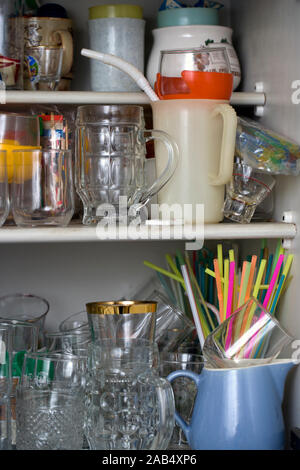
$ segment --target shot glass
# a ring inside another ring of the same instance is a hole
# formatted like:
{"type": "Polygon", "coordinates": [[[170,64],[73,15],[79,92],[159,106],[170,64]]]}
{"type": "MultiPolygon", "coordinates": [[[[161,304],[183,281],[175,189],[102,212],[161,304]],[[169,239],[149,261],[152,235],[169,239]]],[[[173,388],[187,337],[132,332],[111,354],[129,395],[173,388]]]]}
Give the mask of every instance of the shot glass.
{"type": "Polygon", "coordinates": [[[72,218],[74,211],[74,199],[72,165],[72,155],[70,151],[54,150],[25,150],[21,149],[14,152],[14,168],[12,188],[12,211],[15,222],[18,226],[31,227],[45,225],[67,226],[72,218]]]}
{"type": "Polygon", "coordinates": [[[0,150],[0,228],[4,224],[6,220],[9,213],[10,206],[9,195],[8,183],[7,160],[7,152],[4,150],[0,150]]]}
{"type": "Polygon", "coordinates": [[[54,91],[56,88],[61,78],[62,71],[63,51],[63,47],[53,46],[36,46],[36,47],[25,48],[25,54],[27,69],[27,75],[33,90],[54,91]]]}
{"type": "Polygon", "coordinates": [[[238,223],[250,223],[258,205],[262,203],[271,192],[275,185],[275,179],[269,174],[255,172],[248,165],[240,164],[235,164],[232,178],[230,182],[226,187],[226,197],[224,205],[224,217],[238,223]]]}
{"type": "Polygon", "coordinates": [[[21,380],[17,390],[17,450],[81,450],[83,446],[84,432],[84,400],[86,365],[86,358],[60,352],[40,352],[25,355],[21,380]]]}
{"type": "Polygon", "coordinates": [[[203,354],[205,358],[215,368],[246,367],[253,364],[259,359],[259,364],[268,363],[275,359],[285,347],[289,345],[294,339],[264,307],[255,298],[251,298],[247,302],[217,328],[206,338],[203,349],[203,354]]]}

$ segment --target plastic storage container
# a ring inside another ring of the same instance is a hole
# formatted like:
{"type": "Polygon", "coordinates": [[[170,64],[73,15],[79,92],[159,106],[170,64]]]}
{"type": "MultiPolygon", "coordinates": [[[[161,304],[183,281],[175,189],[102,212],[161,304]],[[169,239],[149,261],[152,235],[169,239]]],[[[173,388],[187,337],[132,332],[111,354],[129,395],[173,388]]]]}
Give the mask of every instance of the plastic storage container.
{"type": "MultiPolygon", "coordinates": [[[[90,48],[94,50],[119,56],[133,65],[144,73],[144,42],[145,22],[142,18],[143,13],[140,7],[133,5],[105,5],[89,8],[89,36],[90,48]]],[[[136,92],[140,90],[134,81],[122,71],[97,61],[91,61],[91,90],[101,92],[136,92]]]]}

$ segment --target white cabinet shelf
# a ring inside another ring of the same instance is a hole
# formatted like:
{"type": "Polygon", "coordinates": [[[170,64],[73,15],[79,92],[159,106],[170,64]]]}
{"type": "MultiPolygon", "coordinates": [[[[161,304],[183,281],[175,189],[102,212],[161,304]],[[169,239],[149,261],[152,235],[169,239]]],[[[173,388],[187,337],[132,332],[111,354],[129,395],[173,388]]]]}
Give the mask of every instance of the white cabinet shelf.
{"type": "Polygon", "coordinates": [[[204,236],[204,240],[227,240],[264,239],[262,238],[291,240],[296,237],[297,229],[294,224],[280,223],[252,223],[248,225],[230,224],[210,224],[200,227],[189,227],[175,226],[171,227],[161,226],[150,226],[146,225],[141,228],[139,238],[134,238],[126,232],[126,226],[117,232],[100,230],[95,227],[87,227],[74,220],[68,227],[50,227],[22,228],[14,226],[5,226],[0,229],[0,243],[24,243],[81,242],[125,241],[133,241],[138,240],[145,241],[192,240],[196,238],[200,239],[204,236]],[[149,239],[150,229],[152,238],[149,239]]]}
{"type": "MultiPolygon", "coordinates": [[[[98,92],[68,91],[46,92],[40,91],[6,91],[1,104],[77,104],[75,105],[84,104],[139,104],[141,105],[150,103],[149,99],[143,92],[129,93],[102,93],[98,92]]],[[[263,93],[250,93],[238,92],[232,94],[231,104],[235,105],[264,106],[266,102],[266,95],[263,93]]]]}

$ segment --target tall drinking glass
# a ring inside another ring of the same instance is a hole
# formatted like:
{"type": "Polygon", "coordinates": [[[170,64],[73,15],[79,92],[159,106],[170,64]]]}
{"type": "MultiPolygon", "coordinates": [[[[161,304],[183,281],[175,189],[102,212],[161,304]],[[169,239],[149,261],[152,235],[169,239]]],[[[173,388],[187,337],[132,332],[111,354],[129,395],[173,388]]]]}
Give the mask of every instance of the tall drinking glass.
{"type": "Polygon", "coordinates": [[[157,302],[148,301],[130,301],[125,301],[93,302],[86,304],[87,313],[92,339],[95,340],[109,339],[113,341],[136,339],[144,339],[153,343],[155,339],[155,327],[157,302]]]}
{"type": "Polygon", "coordinates": [[[17,225],[26,227],[30,227],[42,225],[48,225],[67,226],[71,220],[74,212],[74,201],[72,167],[72,156],[70,151],[54,150],[25,150],[21,149],[14,152],[14,169],[12,189],[12,210],[14,219],[17,225]]]}
{"type": "Polygon", "coordinates": [[[9,197],[8,181],[7,168],[7,152],[4,150],[0,150],[0,226],[2,226],[5,222],[9,213],[10,204],[9,197]]]}

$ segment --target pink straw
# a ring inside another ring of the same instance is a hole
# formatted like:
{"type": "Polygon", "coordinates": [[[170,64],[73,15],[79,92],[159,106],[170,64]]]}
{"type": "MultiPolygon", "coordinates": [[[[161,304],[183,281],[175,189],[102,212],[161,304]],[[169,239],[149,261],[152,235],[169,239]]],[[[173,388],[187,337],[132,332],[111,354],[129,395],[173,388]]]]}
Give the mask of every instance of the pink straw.
{"type": "Polygon", "coordinates": [[[232,303],[233,297],[234,283],[235,267],[235,263],[233,260],[230,264],[229,281],[228,293],[227,308],[226,317],[227,319],[230,315],[231,317],[232,309],[232,303]]]}
{"type": "Polygon", "coordinates": [[[279,256],[274,272],[273,276],[270,283],[266,296],[263,303],[263,307],[266,309],[268,309],[268,307],[269,301],[273,292],[276,281],[284,259],[284,255],[283,254],[279,256]]]}
{"type": "MultiPolygon", "coordinates": [[[[234,285],[235,265],[235,261],[231,262],[230,263],[229,279],[228,296],[226,318],[226,319],[230,317],[232,312],[232,305],[233,295],[234,285]]],[[[229,324],[226,338],[225,351],[226,349],[226,352],[230,345],[232,337],[232,329],[233,323],[232,320],[229,324]]]]}

